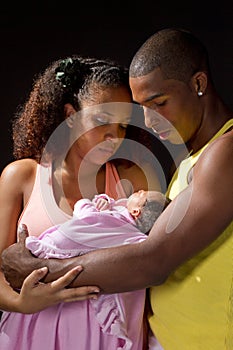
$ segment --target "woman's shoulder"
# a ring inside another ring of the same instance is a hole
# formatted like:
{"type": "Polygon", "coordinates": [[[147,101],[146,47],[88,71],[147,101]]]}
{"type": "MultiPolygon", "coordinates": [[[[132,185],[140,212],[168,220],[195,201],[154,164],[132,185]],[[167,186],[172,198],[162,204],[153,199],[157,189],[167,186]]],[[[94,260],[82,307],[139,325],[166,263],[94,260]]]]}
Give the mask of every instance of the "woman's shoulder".
{"type": "Polygon", "coordinates": [[[1,174],[1,179],[17,180],[20,181],[28,181],[30,178],[35,176],[37,168],[37,164],[38,164],[35,160],[27,158],[28,159],[22,159],[14,161],[5,166],[1,174]]]}

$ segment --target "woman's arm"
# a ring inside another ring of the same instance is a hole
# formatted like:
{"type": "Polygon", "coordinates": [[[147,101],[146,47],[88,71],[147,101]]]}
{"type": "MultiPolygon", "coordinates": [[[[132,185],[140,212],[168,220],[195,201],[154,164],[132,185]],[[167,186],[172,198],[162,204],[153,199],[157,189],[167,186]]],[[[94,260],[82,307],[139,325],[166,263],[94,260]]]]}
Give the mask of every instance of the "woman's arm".
{"type": "MultiPolygon", "coordinates": [[[[24,183],[22,180],[22,175],[25,175],[25,179],[29,181],[29,174],[31,170],[27,167],[26,162],[19,162],[14,162],[7,166],[3,171],[0,178],[0,220],[1,224],[0,239],[0,252],[9,245],[13,244],[16,240],[16,232],[17,222],[23,207],[23,191],[24,183]],[[24,167],[21,170],[21,164],[26,166],[24,167]]],[[[16,310],[17,308],[16,304],[19,295],[15,292],[7,285],[3,275],[1,273],[0,280],[0,308],[3,310],[16,310]]]]}
{"type": "MultiPolygon", "coordinates": [[[[35,268],[39,270],[33,272],[25,282],[23,287],[20,293],[12,289],[6,281],[2,272],[0,272],[0,309],[2,310],[26,313],[30,313],[41,310],[46,307],[62,301],[81,300],[85,297],[86,298],[95,296],[95,292],[96,288],[78,288],[70,291],[65,287],[80,273],[80,268],[72,270],[70,273],[53,283],[46,284],[38,283],[47,273],[47,269],[40,269],[38,261],[35,268]]],[[[25,160],[12,163],[5,168],[2,173],[0,179],[0,220],[1,224],[0,241],[0,253],[8,246],[16,243],[16,229],[18,220],[24,204],[25,198],[29,195],[30,189],[30,184],[34,184],[35,170],[35,163],[31,160],[25,160]]],[[[11,258],[14,263],[16,259],[15,254],[11,258]]],[[[16,277],[13,273],[13,279],[16,277]]]]}

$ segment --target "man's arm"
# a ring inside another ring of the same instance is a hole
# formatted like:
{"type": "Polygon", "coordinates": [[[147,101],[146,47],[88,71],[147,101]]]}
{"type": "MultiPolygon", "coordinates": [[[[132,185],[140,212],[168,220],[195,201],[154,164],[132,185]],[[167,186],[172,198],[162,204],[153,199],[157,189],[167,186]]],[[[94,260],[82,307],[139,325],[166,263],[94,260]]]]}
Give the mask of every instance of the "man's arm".
{"type": "MultiPolygon", "coordinates": [[[[57,260],[43,261],[43,265],[48,266],[50,272],[47,276],[45,281],[58,277],[60,266],[63,273],[76,265],[83,265],[83,270],[73,283],[72,286],[91,285],[98,285],[104,293],[121,292],[144,288],[162,283],[172,271],[185,261],[206,247],[220,235],[233,219],[233,170],[232,147],[232,137],[226,136],[211,145],[200,158],[193,171],[193,179],[190,185],[173,200],[160,216],[153,227],[148,237],[144,242],[112,248],[102,249],[75,258],[65,259],[63,263],[57,260]]],[[[7,257],[7,252],[3,254],[4,268],[7,257]]],[[[7,260],[11,264],[11,257],[7,260]]]]}
{"type": "Polygon", "coordinates": [[[28,235],[27,225],[22,224],[19,228],[18,233],[18,242],[11,245],[4,250],[1,255],[2,261],[1,269],[3,272],[7,281],[9,282],[12,287],[16,289],[21,288],[24,280],[31,272],[42,267],[47,266],[49,269],[49,281],[55,280],[74,267],[77,266],[76,260],[72,258],[68,259],[44,259],[38,258],[31,254],[30,250],[27,249],[25,245],[25,240],[28,235]]]}

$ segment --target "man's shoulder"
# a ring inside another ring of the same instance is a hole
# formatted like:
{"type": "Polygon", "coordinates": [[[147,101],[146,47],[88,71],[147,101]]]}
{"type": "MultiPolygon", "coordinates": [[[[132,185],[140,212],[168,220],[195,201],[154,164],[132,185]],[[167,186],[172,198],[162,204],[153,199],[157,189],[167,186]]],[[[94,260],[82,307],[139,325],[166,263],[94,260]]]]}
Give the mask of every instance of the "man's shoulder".
{"type": "Polygon", "coordinates": [[[232,158],[233,156],[233,129],[230,130],[223,134],[218,137],[212,142],[209,145],[206,149],[206,155],[210,156],[211,155],[219,156],[223,158],[230,157],[232,158]]]}
{"type": "Polygon", "coordinates": [[[220,175],[222,180],[227,177],[227,173],[230,174],[233,170],[233,129],[224,134],[219,136],[206,147],[200,156],[195,166],[195,170],[200,169],[198,170],[203,170],[202,174],[207,172],[208,177],[213,177],[218,174],[220,175]]]}

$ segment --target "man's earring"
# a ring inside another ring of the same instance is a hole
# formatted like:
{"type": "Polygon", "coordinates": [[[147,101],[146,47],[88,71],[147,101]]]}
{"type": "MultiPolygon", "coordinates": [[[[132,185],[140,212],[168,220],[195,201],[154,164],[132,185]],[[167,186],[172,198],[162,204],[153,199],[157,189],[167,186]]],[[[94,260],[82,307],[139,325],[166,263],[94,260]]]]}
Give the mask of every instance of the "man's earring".
{"type": "Polygon", "coordinates": [[[202,91],[198,91],[197,95],[200,97],[204,94],[203,93],[202,91]]]}

